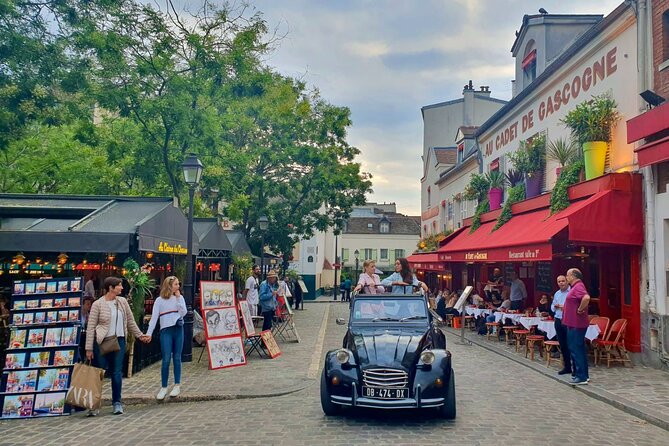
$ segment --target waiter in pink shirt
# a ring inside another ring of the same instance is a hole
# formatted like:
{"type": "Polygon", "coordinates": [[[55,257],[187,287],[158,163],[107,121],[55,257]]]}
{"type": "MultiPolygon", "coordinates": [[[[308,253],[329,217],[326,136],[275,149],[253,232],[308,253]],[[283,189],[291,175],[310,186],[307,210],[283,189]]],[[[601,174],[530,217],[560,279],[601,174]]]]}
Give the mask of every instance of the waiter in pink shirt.
{"type": "Polygon", "coordinates": [[[587,352],[585,342],[585,335],[589,325],[588,312],[588,305],[590,301],[590,297],[582,280],[584,276],[579,269],[573,268],[567,271],[566,278],[571,288],[565,300],[564,306],[562,324],[567,327],[567,340],[574,366],[574,376],[571,382],[574,385],[586,385],[589,381],[587,352]]]}

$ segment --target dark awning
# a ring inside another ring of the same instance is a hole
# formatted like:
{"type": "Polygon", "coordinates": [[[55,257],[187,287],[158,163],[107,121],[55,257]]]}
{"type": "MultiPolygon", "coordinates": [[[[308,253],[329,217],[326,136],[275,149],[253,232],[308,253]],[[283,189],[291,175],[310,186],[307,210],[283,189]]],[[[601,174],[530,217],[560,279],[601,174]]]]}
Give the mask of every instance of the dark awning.
{"type": "Polygon", "coordinates": [[[199,218],[194,221],[194,231],[197,235],[199,239],[199,257],[222,257],[223,253],[232,251],[233,249],[225,231],[219,224],[217,218],[199,218]]]}
{"type": "Polygon", "coordinates": [[[225,232],[231,244],[233,254],[241,255],[246,254],[250,254],[251,251],[243,232],[236,230],[230,230],[225,232]]]}

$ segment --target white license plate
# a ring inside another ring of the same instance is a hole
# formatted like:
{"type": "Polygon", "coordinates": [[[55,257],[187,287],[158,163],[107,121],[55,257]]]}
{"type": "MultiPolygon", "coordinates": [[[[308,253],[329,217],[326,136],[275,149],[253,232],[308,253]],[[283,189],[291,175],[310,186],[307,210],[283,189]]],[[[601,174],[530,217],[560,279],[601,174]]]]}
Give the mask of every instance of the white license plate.
{"type": "Polygon", "coordinates": [[[409,397],[409,388],[394,388],[372,387],[362,387],[362,393],[363,397],[385,399],[404,399],[409,397]]]}

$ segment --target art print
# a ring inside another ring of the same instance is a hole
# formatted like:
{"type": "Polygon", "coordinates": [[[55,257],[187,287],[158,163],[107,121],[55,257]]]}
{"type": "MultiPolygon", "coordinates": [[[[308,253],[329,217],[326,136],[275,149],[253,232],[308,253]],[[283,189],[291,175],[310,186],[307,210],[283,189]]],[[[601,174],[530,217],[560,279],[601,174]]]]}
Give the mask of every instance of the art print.
{"type": "Polygon", "coordinates": [[[36,284],[33,282],[29,283],[25,283],[25,290],[24,288],[25,294],[34,294],[36,289],[36,284]]]}
{"type": "Polygon", "coordinates": [[[212,282],[203,281],[201,284],[201,295],[202,303],[201,308],[203,309],[235,306],[234,283],[232,282],[212,282]]]}
{"type": "Polygon", "coordinates": [[[2,411],[2,418],[23,418],[31,416],[33,407],[34,395],[5,395],[2,411]]]}
{"type": "Polygon", "coordinates": [[[62,311],[58,311],[58,317],[57,321],[60,322],[67,322],[68,320],[68,311],[66,310],[60,310],[62,311]]]}
{"type": "Polygon", "coordinates": [[[248,302],[245,300],[240,300],[239,305],[247,337],[255,335],[255,328],[253,324],[253,321],[248,302]]]}
{"type": "Polygon", "coordinates": [[[39,300],[37,299],[31,299],[26,302],[26,308],[29,309],[39,308],[39,300]]]}
{"type": "Polygon", "coordinates": [[[234,306],[230,308],[211,309],[203,311],[204,316],[206,333],[208,338],[212,338],[232,335],[241,333],[240,332],[237,310],[234,306]]]}
{"type": "Polygon", "coordinates": [[[62,329],[61,344],[59,345],[76,345],[77,341],[77,327],[65,327],[62,329]]]}
{"type": "Polygon", "coordinates": [[[80,314],[79,310],[70,310],[68,313],[68,319],[70,322],[74,322],[79,321],[79,314],[80,314]]]}
{"type": "Polygon", "coordinates": [[[81,299],[78,297],[70,297],[72,298],[68,298],[67,306],[72,307],[80,307],[81,305],[81,299]]]}
{"type": "Polygon", "coordinates": [[[48,281],[46,285],[46,292],[49,293],[53,293],[57,292],[57,282],[55,281],[48,281]]]}
{"type": "Polygon", "coordinates": [[[51,368],[49,369],[45,369],[39,370],[39,375],[37,387],[37,391],[49,391],[66,390],[69,378],[70,368],[51,368]]]}
{"type": "Polygon", "coordinates": [[[64,411],[66,392],[60,392],[56,393],[51,393],[39,394],[35,396],[33,412],[33,416],[47,416],[62,415],[64,411]]]}
{"type": "Polygon", "coordinates": [[[40,324],[45,323],[46,318],[46,314],[47,313],[39,311],[41,312],[35,312],[34,314],[34,318],[33,323],[36,324],[40,324]]]}
{"type": "Polygon", "coordinates": [[[46,331],[44,346],[56,346],[60,345],[62,333],[62,328],[57,327],[55,328],[48,328],[46,331]]]}
{"type": "Polygon", "coordinates": [[[48,323],[52,323],[57,321],[58,313],[57,311],[50,311],[46,312],[45,322],[48,323]]]}
{"type": "Polygon", "coordinates": [[[15,300],[13,304],[13,310],[22,310],[26,309],[26,300],[15,300]]]}
{"type": "Polygon", "coordinates": [[[8,393],[14,393],[35,391],[37,380],[37,370],[20,370],[8,373],[6,391],[8,393]]]}
{"type": "Polygon", "coordinates": [[[54,300],[54,306],[55,308],[66,307],[67,305],[67,298],[57,298],[55,299],[54,300]]]}
{"type": "Polygon", "coordinates": [[[37,347],[42,347],[44,342],[44,335],[45,329],[31,329],[28,334],[27,342],[26,346],[30,348],[37,347]]]}
{"type": "Polygon", "coordinates": [[[26,343],[27,333],[27,329],[17,329],[15,328],[10,331],[10,338],[8,346],[8,349],[13,349],[24,348],[26,343]]]}
{"type": "Polygon", "coordinates": [[[23,319],[22,324],[26,325],[31,324],[33,323],[34,319],[34,314],[32,313],[24,313],[23,315],[23,319]]]}
{"type": "Polygon", "coordinates": [[[34,352],[30,353],[29,362],[29,367],[41,367],[48,366],[49,362],[50,352],[48,351],[44,351],[40,352],[34,352]]]}
{"type": "Polygon", "coordinates": [[[241,336],[234,336],[234,337],[214,339],[207,340],[207,345],[210,363],[210,369],[217,369],[245,365],[246,363],[245,353],[243,347],[241,336]]]}
{"type": "Polygon", "coordinates": [[[17,313],[12,315],[12,324],[15,325],[22,325],[23,323],[23,314],[21,313],[17,313]]]}
{"type": "Polygon", "coordinates": [[[281,355],[281,351],[273,336],[271,330],[265,330],[260,333],[261,338],[271,358],[273,359],[281,355]]]}
{"type": "Polygon", "coordinates": [[[46,291],[46,283],[44,282],[39,282],[35,284],[35,292],[38,293],[45,293],[46,291]]]}
{"type": "Polygon", "coordinates": [[[53,299],[43,299],[42,298],[40,307],[43,308],[52,308],[53,306],[53,299]]]}
{"type": "Polygon", "coordinates": [[[54,353],[54,357],[53,364],[55,366],[62,366],[69,365],[73,364],[74,358],[74,350],[59,350],[54,353]]]}
{"type": "Polygon", "coordinates": [[[25,363],[26,353],[7,353],[5,360],[5,364],[4,369],[14,369],[23,368],[25,363]]]}
{"type": "Polygon", "coordinates": [[[81,290],[81,280],[79,279],[74,279],[70,281],[70,291],[75,292],[77,292],[81,290]]]}
{"type": "Polygon", "coordinates": [[[60,292],[65,292],[69,291],[69,280],[65,280],[67,281],[59,281],[58,284],[57,290],[60,292]]]}
{"type": "Polygon", "coordinates": [[[14,289],[13,294],[24,294],[24,290],[25,288],[23,283],[15,283],[14,285],[14,289]]]}

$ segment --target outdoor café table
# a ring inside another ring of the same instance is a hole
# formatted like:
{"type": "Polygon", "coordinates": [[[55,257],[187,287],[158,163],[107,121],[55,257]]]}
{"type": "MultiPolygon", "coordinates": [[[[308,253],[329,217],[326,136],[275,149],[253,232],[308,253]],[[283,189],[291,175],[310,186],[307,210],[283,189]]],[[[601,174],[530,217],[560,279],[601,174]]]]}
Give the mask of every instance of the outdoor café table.
{"type": "Polygon", "coordinates": [[[467,307],[466,306],[465,311],[467,315],[472,316],[478,317],[483,314],[492,314],[492,310],[486,309],[481,309],[474,307],[467,307]]]}
{"type": "Polygon", "coordinates": [[[524,317],[524,314],[520,313],[503,313],[502,316],[502,321],[510,320],[514,323],[518,323],[520,318],[524,317]]]}
{"type": "Polygon", "coordinates": [[[518,320],[523,327],[528,330],[533,326],[537,326],[541,321],[541,317],[537,317],[533,316],[534,317],[520,317],[519,320],[518,320]]]}
{"type": "MultiPolygon", "coordinates": [[[[538,322],[537,328],[542,331],[545,332],[548,339],[552,339],[556,336],[556,332],[554,324],[554,320],[547,320],[538,322]]],[[[598,325],[589,325],[585,337],[591,341],[595,339],[599,336],[600,332],[598,325]]]]}

